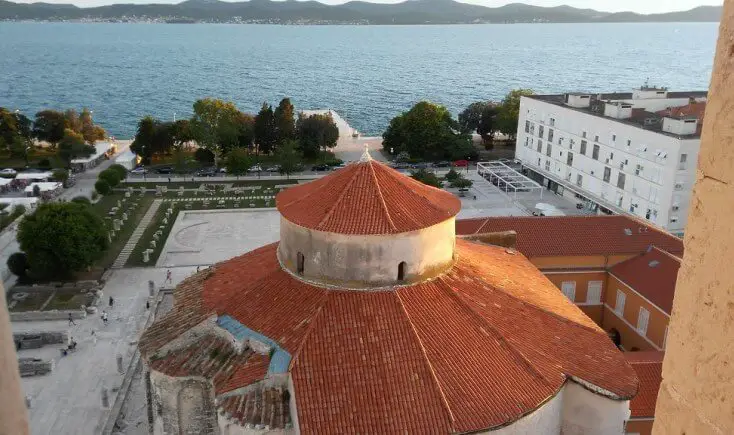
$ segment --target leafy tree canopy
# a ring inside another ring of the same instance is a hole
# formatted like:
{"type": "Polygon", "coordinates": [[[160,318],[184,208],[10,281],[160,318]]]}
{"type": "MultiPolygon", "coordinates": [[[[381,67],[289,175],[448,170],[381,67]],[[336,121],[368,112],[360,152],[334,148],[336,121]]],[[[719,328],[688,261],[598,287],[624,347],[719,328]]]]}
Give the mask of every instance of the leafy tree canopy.
{"type": "Polygon", "coordinates": [[[473,149],[468,135],[460,132],[458,123],[451,116],[446,107],[423,101],[418,103],[409,110],[392,119],[387,129],[383,134],[383,148],[395,154],[406,152],[411,156],[428,160],[458,159],[472,153],[473,149]]]}
{"type": "Polygon", "coordinates": [[[280,144],[295,137],[295,124],[294,107],[289,98],[283,98],[274,112],[274,117],[276,132],[276,140],[278,144],[280,144]]]}
{"type": "Polygon", "coordinates": [[[336,146],[339,135],[339,131],[330,114],[314,114],[308,117],[300,113],[296,126],[297,135],[299,142],[300,148],[304,156],[309,157],[314,157],[318,156],[320,150],[328,151],[328,149],[336,146]]]}
{"type": "Polygon", "coordinates": [[[271,106],[264,102],[261,109],[255,117],[254,128],[254,139],[257,146],[256,153],[268,154],[275,150],[278,138],[275,115],[271,106]]]}
{"type": "Polygon", "coordinates": [[[246,149],[242,148],[235,148],[228,153],[226,160],[226,168],[228,173],[237,176],[246,174],[252,165],[252,161],[246,149]]]}
{"type": "Polygon", "coordinates": [[[64,113],[52,110],[46,110],[36,113],[33,128],[33,136],[42,141],[48,142],[54,147],[63,138],[65,126],[65,118],[64,113]]]}
{"type": "Polygon", "coordinates": [[[279,165],[279,172],[288,176],[298,170],[300,163],[300,158],[297,151],[298,142],[293,140],[288,140],[281,144],[276,151],[277,161],[279,165]]]}
{"type": "Polygon", "coordinates": [[[494,132],[497,128],[497,119],[500,108],[495,103],[489,101],[485,102],[476,102],[471,104],[463,111],[459,114],[458,119],[460,126],[464,132],[476,132],[481,136],[484,141],[489,141],[492,139],[494,132]]]}
{"type": "Polygon", "coordinates": [[[72,202],[65,203],[47,203],[40,205],[34,213],[24,218],[19,225],[18,238],[21,250],[27,254],[29,267],[32,276],[43,279],[67,277],[72,273],[89,267],[100,257],[107,246],[106,228],[102,219],[87,206],[72,202]]]}
{"type": "Polygon", "coordinates": [[[516,89],[509,92],[502,101],[497,117],[497,129],[503,133],[513,138],[516,136],[519,114],[520,98],[523,96],[533,95],[535,93],[530,89],[516,89]]]}
{"type": "Polygon", "coordinates": [[[233,141],[232,138],[238,136],[238,123],[237,121],[240,116],[240,112],[233,103],[217,99],[205,98],[196,101],[193,106],[194,114],[190,123],[190,129],[191,135],[200,147],[207,149],[212,152],[215,156],[223,154],[225,150],[222,146],[224,141],[224,147],[231,147],[233,141]]]}
{"type": "Polygon", "coordinates": [[[87,157],[95,153],[95,147],[85,144],[85,140],[81,134],[66,128],[64,135],[58,145],[58,154],[68,165],[74,158],[87,157]]]}
{"type": "Polygon", "coordinates": [[[95,189],[96,193],[103,195],[109,195],[112,191],[112,189],[110,185],[107,180],[102,179],[98,179],[95,184],[95,189]]]}
{"type": "Polygon", "coordinates": [[[441,182],[435,174],[435,173],[428,171],[424,169],[420,169],[416,171],[412,171],[410,176],[414,179],[430,186],[438,188],[442,187],[441,182]]]}

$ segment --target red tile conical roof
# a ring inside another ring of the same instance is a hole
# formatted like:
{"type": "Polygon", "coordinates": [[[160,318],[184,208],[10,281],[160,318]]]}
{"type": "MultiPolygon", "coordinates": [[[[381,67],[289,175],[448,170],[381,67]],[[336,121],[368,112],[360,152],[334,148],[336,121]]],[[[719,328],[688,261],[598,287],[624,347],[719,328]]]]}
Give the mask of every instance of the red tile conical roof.
{"type": "Polygon", "coordinates": [[[394,234],[419,230],[437,224],[455,216],[461,208],[460,200],[450,193],[424,184],[370,159],[365,160],[348,166],[317,180],[285,190],[276,196],[276,205],[281,215],[294,224],[311,229],[342,234],[365,235],[394,234]]]}

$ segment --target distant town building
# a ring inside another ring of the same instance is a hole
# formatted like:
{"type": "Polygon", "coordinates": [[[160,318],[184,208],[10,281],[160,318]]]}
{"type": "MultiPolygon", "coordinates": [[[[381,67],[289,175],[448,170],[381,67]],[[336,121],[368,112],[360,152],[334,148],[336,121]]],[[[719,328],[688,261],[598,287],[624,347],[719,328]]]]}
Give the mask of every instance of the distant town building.
{"type": "Polygon", "coordinates": [[[681,234],[685,227],[700,143],[700,133],[707,99],[705,91],[673,92],[664,88],[642,87],[630,93],[538,95],[521,98],[517,136],[516,158],[529,176],[556,193],[576,200],[589,209],[603,213],[629,213],[643,218],[676,234],[681,234]]]}
{"type": "Polygon", "coordinates": [[[145,330],[138,346],[148,369],[149,409],[154,434],[175,433],[219,434],[468,433],[487,431],[499,434],[560,433],[621,434],[630,415],[630,402],[640,386],[635,371],[604,330],[561,293],[526,257],[513,248],[513,232],[500,231],[477,242],[456,237],[459,200],[450,193],[424,185],[370,159],[366,152],[360,161],[317,180],[285,190],[275,200],[281,216],[281,241],[257,249],[190,276],[176,288],[174,307],[145,330]]]}

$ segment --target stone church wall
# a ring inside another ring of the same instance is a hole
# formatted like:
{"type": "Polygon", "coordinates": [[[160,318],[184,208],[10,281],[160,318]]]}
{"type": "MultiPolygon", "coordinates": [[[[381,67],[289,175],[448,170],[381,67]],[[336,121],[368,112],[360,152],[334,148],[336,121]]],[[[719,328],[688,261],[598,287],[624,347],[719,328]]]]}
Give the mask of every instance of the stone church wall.
{"type": "Polygon", "coordinates": [[[151,376],[153,408],[153,435],[160,435],[203,435],[207,434],[218,435],[219,430],[214,402],[213,390],[210,384],[205,380],[191,377],[183,378],[174,378],[155,371],[150,371],[151,376]]]}

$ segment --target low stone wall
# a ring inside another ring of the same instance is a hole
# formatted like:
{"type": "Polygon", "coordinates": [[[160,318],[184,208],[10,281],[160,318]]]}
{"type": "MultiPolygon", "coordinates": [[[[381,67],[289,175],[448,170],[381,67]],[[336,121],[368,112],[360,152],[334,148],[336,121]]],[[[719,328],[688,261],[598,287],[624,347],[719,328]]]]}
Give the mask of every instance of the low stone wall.
{"type": "Polygon", "coordinates": [[[27,331],[25,332],[13,332],[13,338],[17,349],[26,349],[37,348],[51,344],[61,344],[65,346],[69,344],[69,335],[68,331],[42,331],[38,332],[34,331],[27,331]]]}
{"type": "Polygon", "coordinates": [[[61,311],[57,310],[52,310],[48,311],[39,311],[13,312],[9,313],[12,322],[21,321],[45,321],[68,320],[70,313],[73,320],[76,320],[85,318],[87,314],[85,310],[65,310],[61,311]]]}
{"type": "Polygon", "coordinates": [[[52,372],[54,367],[54,360],[44,360],[36,358],[19,358],[18,361],[20,374],[24,377],[29,376],[33,376],[46,374],[52,372]]]}

